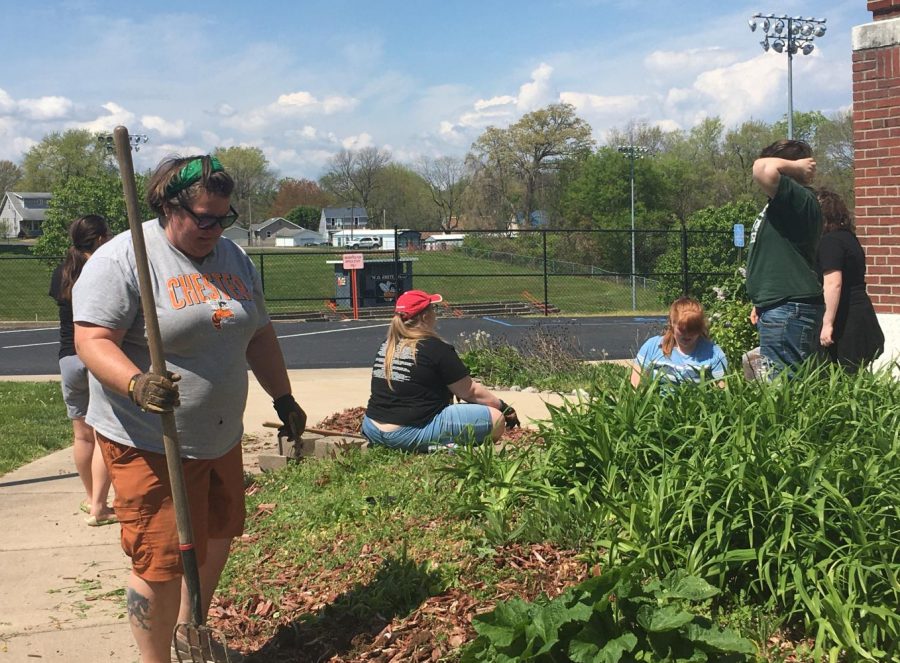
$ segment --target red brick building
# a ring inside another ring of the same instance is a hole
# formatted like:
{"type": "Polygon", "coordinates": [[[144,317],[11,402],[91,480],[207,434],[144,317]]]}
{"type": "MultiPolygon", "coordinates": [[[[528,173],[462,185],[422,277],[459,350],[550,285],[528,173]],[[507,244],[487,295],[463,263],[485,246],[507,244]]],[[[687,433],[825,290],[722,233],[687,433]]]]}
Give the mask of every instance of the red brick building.
{"type": "Polygon", "coordinates": [[[867,254],[867,277],[868,289],[886,336],[885,358],[896,357],[900,352],[900,0],[868,0],[868,8],[873,14],[873,22],[855,27],[852,34],[853,54],[853,119],[855,158],[855,212],[858,234],[867,254]]]}

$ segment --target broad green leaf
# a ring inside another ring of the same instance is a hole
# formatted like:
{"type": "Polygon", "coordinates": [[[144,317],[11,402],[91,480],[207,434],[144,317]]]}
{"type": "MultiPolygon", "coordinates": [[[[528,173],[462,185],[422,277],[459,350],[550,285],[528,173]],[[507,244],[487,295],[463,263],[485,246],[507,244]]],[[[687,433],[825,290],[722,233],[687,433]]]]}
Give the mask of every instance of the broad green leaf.
{"type": "Polygon", "coordinates": [[[649,632],[653,633],[673,631],[690,622],[694,619],[694,615],[675,605],[670,605],[659,607],[648,605],[642,605],[637,612],[637,620],[640,625],[649,632]]]}
{"type": "Polygon", "coordinates": [[[700,643],[720,652],[729,653],[756,654],[756,649],[752,642],[742,637],[731,629],[720,629],[716,627],[704,627],[697,624],[688,624],[684,630],[685,635],[689,640],[700,643]]]}
{"type": "Polygon", "coordinates": [[[669,597],[698,601],[709,599],[719,594],[720,590],[698,577],[690,575],[683,575],[679,574],[667,587],[667,593],[669,597]]]}

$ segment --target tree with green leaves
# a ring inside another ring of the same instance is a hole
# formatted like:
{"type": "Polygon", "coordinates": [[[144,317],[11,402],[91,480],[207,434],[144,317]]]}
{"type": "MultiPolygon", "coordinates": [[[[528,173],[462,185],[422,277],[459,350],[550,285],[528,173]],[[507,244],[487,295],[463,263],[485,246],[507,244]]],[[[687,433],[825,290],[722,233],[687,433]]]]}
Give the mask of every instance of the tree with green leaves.
{"type": "Polygon", "coordinates": [[[217,147],[213,153],[234,180],[235,186],[232,196],[232,204],[239,213],[243,224],[257,223],[263,220],[264,216],[260,211],[268,209],[275,194],[276,179],[274,171],[270,168],[268,160],[260,148],[243,146],[217,147]]]}
{"type": "Polygon", "coordinates": [[[8,160],[0,160],[0,197],[8,191],[16,190],[17,185],[21,180],[23,176],[23,171],[18,165],[8,160]]]}
{"type": "Polygon", "coordinates": [[[488,127],[472,146],[470,159],[478,162],[479,170],[494,169],[500,171],[492,177],[511,175],[516,179],[521,191],[521,198],[517,211],[527,219],[536,208],[538,190],[544,179],[556,173],[565,161],[590,153],[594,145],[589,124],[576,115],[574,105],[559,103],[528,113],[507,128],[488,127]]]}
{"type": "MultiPolygon", "coordinates": [[[[69,245],[68,228],[72,221],[81,216],[88,214],[98,214],[107,218],[114,234],[128,229],[127,214],[121,180],[114,172],[92,177],[78,176],[71,177],[54,191],[43,225],[43,233],[34,246],[35,255],[51,258],[61,257],[69,245]]],[[[146,219],[153,218],[154,214],[147,205],[145,199],[145,177],[137,174],[136,178],[141,218],[146,219]]]]}
{"type": "Polygon", "coordinates": [[[373,228],[396,225],[400,227],[424,230],[437,228],[440,224],[440,214],[432,202],[428,184],[422,176],[413,169],[401,164],[393,163],[384,167],[379,174],[379,186],[373,193],[369,203],[370,215],[369,227],[373,228]]]}
{"type": "Polygon", "coordinates": [[[25,154],[22,166],[23,175],[18,187],[24,191],[39,192],[53,192],[73,177],[99,177],[114,171],[112,155],[107,152],[106,147],[98,142],[96,135],[86,130],[68,130],[64,132],[54,132],[47,135],[37,144],[31,147],[25,154]]]}
{"type": "MultiPolygon", "coordinates": [[[[701,300],[707,299],[711,288],[734,274],[744,256],[733,243],[733,224],[741,223],[748,229],[759,212],[759,204],[748,199],[697,211],[686,220],[688,242],[687,255],[690,272],[687,294],[701,300]],[[718,274],[714,276],[706,276],[702,274],[718,274]]],[[[668,275],[659,277],[661,284],[660,290],[662,303],[666,305],[683,294],[682,265],[682,252],[680,242],[673,242],[669,248],[657,261],[655,272],[668,275]]]]}
{"type": "Polygon", "coordinates": [[[311,230],[318,231],[319,224],[321,217],[321,208],[305,205],[298,205],[285,214],[284,218],[300,226],[311,230]]]}

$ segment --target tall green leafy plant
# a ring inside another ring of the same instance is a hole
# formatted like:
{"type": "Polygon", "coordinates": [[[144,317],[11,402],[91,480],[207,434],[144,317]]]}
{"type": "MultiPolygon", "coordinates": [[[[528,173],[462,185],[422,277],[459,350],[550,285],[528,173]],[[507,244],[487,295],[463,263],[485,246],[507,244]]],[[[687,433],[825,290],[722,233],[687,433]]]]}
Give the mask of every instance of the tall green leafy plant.
{"type": "MultiPolygon", "coordinates": [[[[900,656],[900,403],[900,384],[887,373],[850,375],[832,367],[816,371],[808,367],[791,380],[769,384],[730,375],[724,390],[709,382],[660,393],[656,384],[597,388],[588,399],[551,408],[551,421],[540,430],[546,444],[535,448],[507,489],[506,503],[518,516],[510,526],[530,539],[559,535],[542,513],[571,511],[591,514],[593,541],[610,565],[641,561],[663,576],[676,569],[687,570],[765,610],[782,614],[789,625],[805,628],[816,639],[816,656],[881,661],[900,656]],[[541,493],[525,487],[543,485],[541,493]]],[[[458,487],[470,510],[483,486],[474,482],[458,487]]]]}

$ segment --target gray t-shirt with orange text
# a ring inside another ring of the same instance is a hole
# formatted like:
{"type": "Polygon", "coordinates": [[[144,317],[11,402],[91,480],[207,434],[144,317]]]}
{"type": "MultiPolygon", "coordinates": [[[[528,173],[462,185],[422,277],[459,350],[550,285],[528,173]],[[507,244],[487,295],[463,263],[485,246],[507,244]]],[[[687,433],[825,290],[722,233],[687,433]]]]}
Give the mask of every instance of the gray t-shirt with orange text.
{"type": "MultiPolygon", "coordinates": [[[[180,405],[174,411],[183,456],[189,458],[220,458],[241,440],[248,385],[246,349],[254,333],[269,322],[258,273],[249,257],[232,241],[221,237],[213,252],[199,263],[171,245],[157,219],[143,223],[153,293],[168,370],[180,374],[180,405]]],[[[143,372],[151,368],[130,231],[124,232],[99,248],[88,260],[73,290],[74,321],[126,331],[121,348],[143,372]]],[[[149,451],[164,453],[161,416],[141,411],[130,399],[109,389],[90,376],[90,402],[86,422],[110,440],[149,451]]]]}

